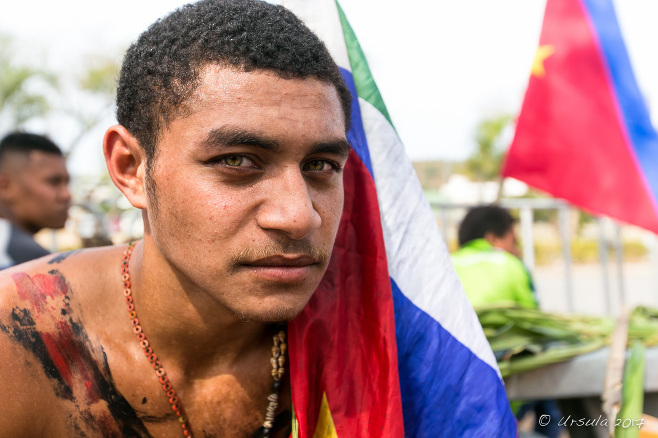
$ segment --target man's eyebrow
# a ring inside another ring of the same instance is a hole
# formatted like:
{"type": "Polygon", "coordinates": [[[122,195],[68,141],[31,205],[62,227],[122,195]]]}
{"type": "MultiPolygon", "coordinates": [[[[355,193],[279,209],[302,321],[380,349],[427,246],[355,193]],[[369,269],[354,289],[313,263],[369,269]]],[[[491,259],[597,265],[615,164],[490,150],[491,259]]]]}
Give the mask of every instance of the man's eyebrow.
{"type": "MultiPolygon", "coordinates": [[[[227,128],[219,128],[211,131],[205,139],[201,143],[202,147],[213,149],[224,146],[233,146],[244,145],[255,146],[271,152],[280,152],[282,148],[280,144],[274,140],[252,132],[227,128]]],[[[349,142],[344,137],[339,139],[320,142],[313,145],[309,154],[331,153],[346,158],[348,157],[351,149],[349,142]]]]}
{"type": "Polygon", "coordinates": [[[210,149],[214,149],[223,146],[231,146],[244,145],[255,146],[273,152],[279,152],[282,148],[276,141],[248,131],[231,129],[232,128],[219,128],[211,131],[205,139],[201,143],[202,146],[210,149]]]}
{"type": "Polygon", "coordinates": [[[339,140],[323,142],[315,144],[312,148],[310,153],[315,154],[328,153],[337,155],[345,159],[347,159],[350,153],[351,149],[349,142],[345,139],[339,139],[339,140]]]}

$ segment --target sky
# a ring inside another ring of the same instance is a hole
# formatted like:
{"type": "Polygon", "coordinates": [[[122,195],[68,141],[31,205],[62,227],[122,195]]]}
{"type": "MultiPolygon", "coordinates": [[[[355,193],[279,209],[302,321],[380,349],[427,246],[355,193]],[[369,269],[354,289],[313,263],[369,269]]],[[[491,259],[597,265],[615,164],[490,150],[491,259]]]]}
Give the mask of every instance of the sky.
{"type": "MultiPolygon", "coordinates": [[[[412,160],[464,160],[473,150],[475,125],[484,118],[519,112],[541,29],[545,0],[372,0],[341,0],[341,4],[362,46],[395,126],[412,160]]],[[[4,4],[0,20],[0,33],[12,36],[18,49],[17,61],[46,66],[71,79],[82,69],[86,57],[102,54],[120,58],[123,51],[150,23],[186,2],[179,0],[115,0],[108,2],[73,0],[23,0],[4,4]]],[[[655,53],[658,36],[658,2],[647,0],[616,0],[615,6],[639,85],[651,107],[658,113],[658,57],[655,53]]],[[[101,143],[104,130],[114,120],[109,116],[104,124],[86,136],[70,162],[72,174],[90,172],[102,166],[101,143]]],[[[41,128],[66,149],[74,134],[72,129],[53,121],[41,128]]]]}

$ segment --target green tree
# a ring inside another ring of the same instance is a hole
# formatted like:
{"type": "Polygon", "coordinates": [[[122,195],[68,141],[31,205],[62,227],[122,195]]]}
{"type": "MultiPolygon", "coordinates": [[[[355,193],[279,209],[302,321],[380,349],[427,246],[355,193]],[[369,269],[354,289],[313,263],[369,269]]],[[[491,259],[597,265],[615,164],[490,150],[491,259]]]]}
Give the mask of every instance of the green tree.
{"type": "Polygon", "coordinates": [[[476,181],[489,181],[497,179],[500,174],[500,170],[504,153],[504,146],[500,144],[504,130],[509,126],[513,119],[508,113],[491,118],[481,120],[476,128],[475,137],[477,147],[473,153],[465,163],[465,172],[476,181]]]}
{"type": "Polygon", "coordinates": [[[116,80],[120,67],[119,60],[106,57],[92,57],[88,62],[86,68],[79,77],[76,85],[85,97],[83,106],[74,107],[65,102],[65,112],[75,120],[79,127],[77,135],[69,144],[69,148],[66,153],[67,158],[79,144],[85,135],[89,132],[113,111],[116,89],[116,80]]]}
{"type": "Polygon", "coordinates": [[[14,49],[12,39],[7,36],[0,36],[0,127],[9,130],[14,130],[22,128],[28,120],[38,117],[43,117],[50,111],[52,106],[47,93],[57,89],[58,85],[56,77],[42,69],[27,66],[17,65],[14,61],[13,51],[14,49]]]}

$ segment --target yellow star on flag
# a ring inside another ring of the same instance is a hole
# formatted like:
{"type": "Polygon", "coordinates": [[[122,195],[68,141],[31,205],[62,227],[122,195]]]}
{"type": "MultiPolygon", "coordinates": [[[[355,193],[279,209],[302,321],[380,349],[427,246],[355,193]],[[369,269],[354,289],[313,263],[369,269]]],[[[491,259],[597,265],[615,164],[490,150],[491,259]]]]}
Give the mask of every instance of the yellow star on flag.
{"type": "Polygon", "coordinates": [[[318,421],[313,438],[338,438],[338,437],[334,423],[329,407],[326,392],[323,395],[321,404],[320,409],[318,421]]]}
{"type": "Polygon", "coordinates": [[[531,75],[541,78],[545,76],[544,61],[550,56],[554,53],[554,47],[551,45],[540,45],[537,49],[533,62],[531,70],[531,75]]]}

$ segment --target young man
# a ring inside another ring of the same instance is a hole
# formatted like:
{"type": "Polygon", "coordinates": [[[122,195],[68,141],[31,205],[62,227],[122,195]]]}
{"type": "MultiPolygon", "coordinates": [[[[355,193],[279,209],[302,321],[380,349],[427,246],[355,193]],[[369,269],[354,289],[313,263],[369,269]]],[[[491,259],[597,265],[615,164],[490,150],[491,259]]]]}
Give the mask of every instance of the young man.
{"type": "Polygon", "coordinates": [[[530,308],[537,308],[532,279],[519,257],[519,250],[514,225],[515,220],[508,211],[498,206],[489,205],[476,207],[469,210],[460,225],[458,233],[459,248],[451,257],[458,275],[471,304],[476,307],[495,303],[507,302],[530,308]]]}
{"type": "Polygon", "coordinates": [[[28,261],[50,253],[33,240],[33,234],[44,228],[61,229],[67,220],[71,197],[68,187],[69,177],[61,150],[50,139],[36,134],[15,132],[5,136],[0,142],[0,268],[28,261]]]}
{"type": "Polygon", "coordinates": [[[0,425],[0,436],[28,437],[113,436],[269,436],[286,437],[290,434],[291,406],[285,355],[285,332],[275,325],[297,316],[315,290],[327,266],[343,208],[342,168],[350,151],[346,136],[351,99],[337,68],[323,44],[297,18],[283,8],[252,0],[206,0],[184,7],[151,26],[128,51],[120,75],[117,100],[119,125],[107,129],[103,148],[111,178],[134,206],[143,210],[145,237],[134,246],[111,247],[74,253],[11,268],[0,276],[0,376],[6,401],[0,425]]]}

